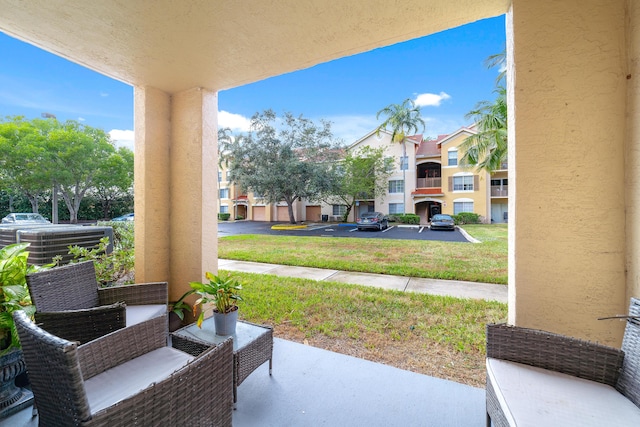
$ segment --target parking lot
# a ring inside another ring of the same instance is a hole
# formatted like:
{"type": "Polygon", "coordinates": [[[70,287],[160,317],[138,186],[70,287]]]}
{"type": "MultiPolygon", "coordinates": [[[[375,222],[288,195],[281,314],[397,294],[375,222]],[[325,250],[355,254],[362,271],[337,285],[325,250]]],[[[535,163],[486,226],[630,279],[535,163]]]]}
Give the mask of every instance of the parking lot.
{"type": "Polygon", "coordinates": [[[285,223],[246,221],[237,221],[233,222],[219,222],[218,227],[218,237],[242,234],[260,234],[279,235],[325,237],[379,238],[394,239],[443,241],[464,243],[468,241],[460,230],[450,231],[435,231],[423,226],[413,226],[390,224],[388,229],[381,231],[357,231],[355,224],[327,223],[308,224],[306,228],[287,230],[271,229],[275,225],[289,225],[285,223]]]}

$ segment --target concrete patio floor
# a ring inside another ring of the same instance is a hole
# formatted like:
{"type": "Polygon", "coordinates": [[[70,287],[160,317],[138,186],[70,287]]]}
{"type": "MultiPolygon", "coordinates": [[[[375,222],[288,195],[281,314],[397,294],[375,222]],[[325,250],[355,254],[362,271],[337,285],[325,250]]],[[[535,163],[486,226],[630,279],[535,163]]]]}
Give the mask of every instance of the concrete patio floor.
{"type": "MultiPolygon", "coordinates": [[[[269,376],[267,362],[258,368],[239,386],[237,408],[233,414],[233,425],[237,427],[272,426],[284,427],[343,426],[363,427],[386,426],[434,426],[443,427],[452,426],[469,427],[485,425],[485,390],[406,371],[392,367],[276,338],[274,342],[273,376],[269,376]]],[[[31,407],[0,422],[0,427],[37,427],[37,419],[31,417],[31,407]]]]}

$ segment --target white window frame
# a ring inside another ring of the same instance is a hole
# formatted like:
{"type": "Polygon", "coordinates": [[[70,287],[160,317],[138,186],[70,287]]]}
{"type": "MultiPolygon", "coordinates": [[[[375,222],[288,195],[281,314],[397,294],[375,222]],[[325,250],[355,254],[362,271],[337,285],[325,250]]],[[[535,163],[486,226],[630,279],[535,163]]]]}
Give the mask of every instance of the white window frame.
{"type": "Polygon", "coordinates": [[[452,192],[472,192],[475,190],[474,185],[474,175],[465,173],[463,174],[457,174],[452,177],[452,192]]]}
{"type": "Polygon", "coordinates": [[[229,197],[229,188],[220,188],[219,193],[220,200],[221,199],[228,199],[229,197]]]}
{"type": "Polygon", "coordinates": [[[400,170],[408,170],[409,168],[409,160],[408,156],[400,156],[400,170]]]}
{"type": "Polygon", "coordinates": [[[453,149],[449,149],[448,152],[447,166],[458,166],[458,150],[454,148],[453,149]],[[453,158],[452,156],[453,153],[453,158]]]}
{"type": "Polygon", "coordinates": [[[229,213],[229,206],[227,205],[221,205],[220,208],[220,213],[229,213]]]}
{"type": "Polygon", "coordinates": [[[463,212],[467,212],[474,213],[474,200],[469,198],[462,198],[453,200],[453,214],[456,215],[463,212]]]}
{"type": "Polygon", "coordinates": [[[404,203],[389,203],[389,214],[404,214],[404,203]]]}
{"type": "Polygon", "coordinates": [[[404,180],[400,179],[398,180],[389,180],[388,183],[388,192],[389,194],[402,193],[404,192],[404,180]]]}
{"type": "Polygon", "coordinates": [[[336,204],[332,205],[332,215],[341,216],[343,216],[346,212],[346,205],[334,205],[336,204]]]}

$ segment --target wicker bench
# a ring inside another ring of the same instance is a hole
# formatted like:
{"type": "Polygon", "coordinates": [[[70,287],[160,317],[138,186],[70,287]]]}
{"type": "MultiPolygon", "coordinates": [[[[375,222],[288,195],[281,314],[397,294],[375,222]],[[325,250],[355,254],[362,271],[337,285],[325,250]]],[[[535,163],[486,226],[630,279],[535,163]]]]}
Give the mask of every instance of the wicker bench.
{"type": "Polygon", "coordinates": [[[567,426],[571,425],[588,426],[640,426],[640,300],[632,299],[621,350],[585,341],[537,330],[504,325],[487,325],[487,385],[486,394],[487,426],[567,426]]]}

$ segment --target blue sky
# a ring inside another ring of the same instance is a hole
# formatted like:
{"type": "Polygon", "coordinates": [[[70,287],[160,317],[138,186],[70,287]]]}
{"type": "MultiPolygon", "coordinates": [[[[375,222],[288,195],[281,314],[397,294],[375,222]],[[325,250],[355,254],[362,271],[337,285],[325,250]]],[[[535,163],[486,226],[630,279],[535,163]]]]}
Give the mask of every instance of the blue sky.
{"type": "MultiPolygon", "coordinates": [[[[318,65],[311,68],[275,77],[237,88],[221,91],[219,95],[219,125],[230,127],[236,132],[246,130],[249,118],[255,113],[270,108],[280,114],[286,111],[316,120],[322,118],[332,122],[334,134],[349,144],[374,129],[379,123],[375,114],[390,103],[400,103],[408,97],[418,102],[427,125],[425,135],[433,136],[454,131],[470,122],[463,117],[481,100],[493,100],[497,69],[487,69],[484,62],[487,57],[502,51],[505,45],[505,24],[503,16],[480,21],[425,37],[318,65]]],[[[130,86],[99,74],[0,33],[0,117],[18,115],[34,118],[45,112],[53,114],[60,120],[74,119],[109,132],[113,139],[132,148],[133,138],[133,90],[130,86]]]]}

